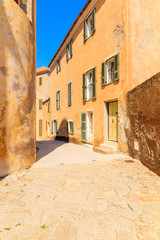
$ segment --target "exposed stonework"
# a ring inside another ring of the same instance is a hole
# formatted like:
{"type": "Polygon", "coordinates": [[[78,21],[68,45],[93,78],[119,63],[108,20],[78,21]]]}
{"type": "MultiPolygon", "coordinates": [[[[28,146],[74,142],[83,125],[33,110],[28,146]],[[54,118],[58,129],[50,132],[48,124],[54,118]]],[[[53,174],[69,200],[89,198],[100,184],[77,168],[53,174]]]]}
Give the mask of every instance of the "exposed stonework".
{"type": "Polygon", "coordinates": [[[128,145],[130,156],[140,159],[142,163],[155,172],[160,175],[160,73],[159,73],[153,77],[137,87],[133,90],[128,93],[127,100],[127,109],[130,122],[130,129],[128,135],[128,145]]]}
{"type": "MultiPolygon", "coordinates": [[[[33,16],[32,23],[26,14],[16,2],[11,0],[1,1],[0,2],[0,47],[0,81],[1,85],[0,92],[0,177],[4,176],[12,172],[31,165],[35,162],[36,158],[35,129],[35,16],[33,16]]],[[[35,2],[33,2],[32,8],[35,9],[35,2]]],[[[26,4],[24,0],[22,4],[26,4]]]]}
{"type": "Polygon", "coordinates": [[[118,142],[119,148],[122,152],[126,152],[128,151],[127,140],[128,131],[129,127],[129,123],[127,115],[126,107],[122,101],[120,99],[118,102],[118,142]]]}

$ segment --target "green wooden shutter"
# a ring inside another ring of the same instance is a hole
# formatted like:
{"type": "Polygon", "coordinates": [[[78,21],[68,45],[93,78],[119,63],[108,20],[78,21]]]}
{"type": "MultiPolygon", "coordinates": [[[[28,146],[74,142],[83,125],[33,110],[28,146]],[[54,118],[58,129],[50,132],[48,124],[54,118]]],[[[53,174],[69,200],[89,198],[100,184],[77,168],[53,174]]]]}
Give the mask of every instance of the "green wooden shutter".
{"type": "Polygon", "coordinates": [[[87,100],[87,78],[86,74],[87,73],[83,74],[83,101],[87,100]]]}
{"type": "Polygon", "coordinates": [[[66,123],[66,127],[67,133],[68,135],[68,120],[66,123]]]}
{"type": "Polygon", "coordinates": [[[54,127],[54,121],[52,119],[52,133],[53,135],[54,127]]]}
{"type": "Polygon", "coordinates": [[[56,92],[56,109],[58,109],[58,92],[56,92]]]}
{"type": "Polygon", "coordinates": [[[58,132],[58,120],[56,120],[56,135],[58,132]]]}
{"type": "Polygon", "coordinates": [[[68,62],[68,46],[67,44],[66,51],[66,59],[68,62]]]}
{"type": "Polygon", "coordinates": [[[86,40],[87,36],[87,28],[86,24],[87,24],[85,19],[84,24],[84,42],[86,40]]]}
{"type": "Polygon", "coordinates": [[[94,32],[96,28],[95,23],[95,14],[96,10],[95,8],[92,12],[92,32],[94,32]]]}
{"type": "Polygon", "coordinates": [[[92,72],[93,82],[93,96],[91,97],[96,98],[96,68],[93,68],[92,72]]]}
{"type": "Polygon", "coordinates": [[[81,114],[81,140],[84,142],[86,142],[86,113],[84,112],[82,113],[81,114]]]}
{"type": "Polygon", "coordinates": [[[74,134],[74,123],[75,122],[71,121],[71,134],[74,134]]]}
{"type": "Polygon", "coordinates": [[[72,49],[72,41],[74,40],[71,40],[70,45],[71,51],[70,55],[71,53],[71,57],[73,52],[72,49]]]}
{"type": "Polygon", "coordinates": [[[107,82],[107,66],[105,61],[103,64],[102,62],[102,70],[101,75],[102,85],[106,84],[107,82]]]}
{"type": "Polygon", "coordinates": [[[59,59],[59,72],[61,69],[61,56],[59,59]]]}
{"type": "Polygon", "coordinates": [[[58,72],[58,60],[56,66],[57,74],[58,72]]]}
{"type": "Polygon", "coordinates": [[[72,85],[71,81],[68,85],[68,106],[71,106],[72,104],[72,85]]]}
{"type": "Polygon", "coordinates": [[[59,107],[60,110],[60,90],[58,91],[59,95],[58,93],[59,96],[58,101],[59,105],[58,103],[59,107]]]}
{"type": "Polygon", "coordinates": [[[114,56],[114,81],[120,80],[119,79],[119,54],[118,54],[114,56]]]}

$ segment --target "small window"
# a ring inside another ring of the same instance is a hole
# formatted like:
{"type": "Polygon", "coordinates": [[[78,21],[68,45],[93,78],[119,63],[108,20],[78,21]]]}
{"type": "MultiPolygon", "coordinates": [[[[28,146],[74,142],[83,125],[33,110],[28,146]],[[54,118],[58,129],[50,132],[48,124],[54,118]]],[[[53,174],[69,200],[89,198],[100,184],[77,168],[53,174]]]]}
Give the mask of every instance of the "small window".
{"type": "Polygon", "coordinates": [[[42,136],[42,119],[39,119],[39,136],[42,136]]]}
{"type": "Polygon", "coordinates": [[[84,41],[88,39],[93,33],[95,30],[95,8],[86,20],[85,19],[84,26],[84,41]]]}
{"type": "Polygon", "coordinates": [[[42,99],[39,99],[39,109],[42,109],[42,99]]]}
{"type": "Polygon", "coordinates": [[[42,84],[42,77],[40,77],[39,80],[39,86],[43,85],[42,84]]]}
{"type": "Polygon", "coordinates": [[[72,82],[68,83],[68,106],[71,106],[72,104],[72,82]]]}
{"type": "Polygon", "coordinates": [[[61,69],[61,57],[59,57],[59,59],[57,61],[57,74],[61,69]]]}
{"type": "Polygon", "coordinates": [[[83,101],[89,100],[95,98],[96,96],[96,68],[94,68],[90,70],[84,74],[83,75],[83,101]]]}
{"type": "Polygon", "coordinates": [[[48,114],[50,111],[50,103],[48,103],[48,114]]]}
{"type": "Polygon", "coordinates": [[[68,61],[72,56],[72,39],[68,45],[67,44],[66,51],[66,60],[68,61]]]}
{"type": "Polygon", "coordinates": [[[108,84],[113,82],[119,80],[119,54],[116,55],[103,63],[102,64],[102,85],[108,84]]]}
{"type": "Polygon", "coordinates": [[[54,119],[52,122],[52,134],[55,133],[59,132],[58,131],[58,121],[54,119]]]}
{"type": "Polygon", "coordinates": [[[60,90],[56,92],[56,108],[57,110],[60,109],[60,90]]]}
{"type": "Polygon", "coordinates": [[[48,124],[46,120],[46,122],[46,130],[47,132],[47,128],[48,124]]]}
{"type": "Polygon", "coordinates": [[[69,120],[68,123],[68,133],[73,134],[74,134],[74,122],[71,120],[69,120]]]}

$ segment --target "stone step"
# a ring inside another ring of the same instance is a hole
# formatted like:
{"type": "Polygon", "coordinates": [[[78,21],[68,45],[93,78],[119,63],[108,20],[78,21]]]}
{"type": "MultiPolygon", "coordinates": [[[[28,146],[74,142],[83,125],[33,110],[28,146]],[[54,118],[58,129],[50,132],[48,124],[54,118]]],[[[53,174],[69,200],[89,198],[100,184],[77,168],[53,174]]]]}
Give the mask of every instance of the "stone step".
{"type": "Polygon", "coordinates": [[[117,147],[115,148],[104,145],[102,145],[98,147],[93,147],[93,151],[96,152],[104,154],[114,154],[119,153],[119,151],[117,147]]]}

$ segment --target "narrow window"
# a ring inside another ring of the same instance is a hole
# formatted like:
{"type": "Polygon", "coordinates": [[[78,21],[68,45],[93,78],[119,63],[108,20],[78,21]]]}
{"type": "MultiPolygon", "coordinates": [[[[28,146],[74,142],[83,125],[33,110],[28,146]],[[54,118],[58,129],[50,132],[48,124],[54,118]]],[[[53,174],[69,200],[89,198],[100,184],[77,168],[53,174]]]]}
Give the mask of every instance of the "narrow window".
{"type": "Polygon", "coordinates": [[[83,101],[92,99],[96,97],[96,68],[94,68],[84,74],[83,75],[83,101]]]}
{"type": "Polygon", "coordinates": [[[48,103],[48,114],[50,111],[50,103],[48,103]]]}
{"type": "Polygon", "coordinates": [[[68,133],[73,134],[74,134],[74,122],[71,120],[69,120],[68,123],[68,133]]]}
{"type": "Polygon", "coordinates": [[[40,77],[39,80],[39,86],[43,85],[42,84],[42,77],[40,77]]]}
{"type": "Polygon", "coordinates": [[[72,82],[68,83],[68,106],[71,106],[72,104],[72,82]]]}
{"type": "Polygon", "coordinates": [[[54,119],[52,122],[52,133],[57,133],[58,131],[58,120],[54,119]]]}
{"type": "Polygon", "coordinates": [[[42,99],[39,99],[39,109],[42,109],[42,99]]]}
{"type": "Polygon", "coordinates": [[[68,61],[72,56],[72,39],[68,45],[67,44],[66,51],[66,60],[68,61]]]}
{"type": "Polygon", "coordinates": [[[119,80],[119,54],[116,55],[103,63],[102,64],[102,75],[101,77],[102,81],[102,85],[108,84],[113,82],[119,80]]]}
{"type": "Polygon", "coordinates": [[[59,57],[59,59],[57,61],[57,74],[61,69],[61,57],[59,57]]]}
{"type": "Polygon", "coordinates": [[[42,119],[39,119],[39,136],[42,136],[42,119]]]}
{"type": "Polygon", "coordinates": [[[56,92],[56,108],[57,110],[60,109],[60,90],[56,92]]]}
{"type": "Polygon", "coordinates": [[[88,39],[93,33],[95,30],[95,14],[96,10],[94,9],[87,19],[85,20],[84,25],[84,41],[88,39]]]}

